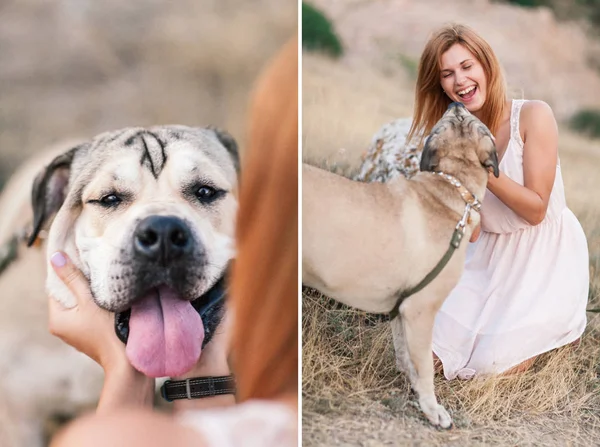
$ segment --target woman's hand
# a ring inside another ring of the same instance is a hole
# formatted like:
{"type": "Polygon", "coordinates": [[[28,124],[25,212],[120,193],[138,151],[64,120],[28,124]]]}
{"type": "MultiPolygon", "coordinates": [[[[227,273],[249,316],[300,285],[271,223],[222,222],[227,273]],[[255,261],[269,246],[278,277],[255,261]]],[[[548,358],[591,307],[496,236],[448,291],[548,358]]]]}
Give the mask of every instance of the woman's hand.
{"type": "Polygon", "coordinates": [[[64,253],[58,252],[51,257],[51,263],[56,274],[61,279],[76,298],[76,306],[72,308],[66,308],[51,296],[49,300],[49,328],[51,333],[91,358],[106,370],[117,368],[127,361],[125,353],[125,346],[116,336],[114,326],[114,314],[107,311],[97,306],[93,300],[88,280],[64,253]]]}
{"type": "Polygon", "coordinates": [[[479,237],[481,230],[481,225],[479,224],[473,231],[473,232],[471,235],[469,242],[471,242],[472,243],[477,241],[479,237]]]}
{"type": "Polygon", "coordinates": [[[114,314],[97,306],[93,300],[88,281],[82,273],[63,252],[57,252],[51,258],[51,263],[55,272],[76,298],[76,305],[72,308],[65,308],[53,297],[49,297],[49,328],[50,332],[97,362],[105,370],[105,380],[98,407],[99,412],[106,410],[128,406],[152,406],[154,390],[154,379],[146,377],[132,367],[126,357],[125,346],[116,336],[114,326],[114,314]]]}

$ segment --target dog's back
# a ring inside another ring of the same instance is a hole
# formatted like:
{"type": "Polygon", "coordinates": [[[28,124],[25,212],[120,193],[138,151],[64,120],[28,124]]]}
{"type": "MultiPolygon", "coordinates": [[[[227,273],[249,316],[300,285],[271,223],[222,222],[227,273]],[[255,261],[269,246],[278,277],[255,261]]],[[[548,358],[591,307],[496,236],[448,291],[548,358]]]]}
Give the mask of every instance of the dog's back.
{"type": "MultiPolygon", "coordinates": [[[[401,272],[410,266],[404,257],[398,258],[397,253],[410,252],[417,259],[427,248],[419,245],[425,238],[423,234],[425,217],[424,208],[419,206],[421,201],[410,182],[403,178],[396,178],[393,183],[383,184],[378,182],[366,183],[351,180],[308,165],[303,165],[302,260],[303,283],[319,290],[346,304],[371,312],[387,312],[395,303],[394,292],[389,285],[396,283],[394,279],[407,276],[401,272]]],[[[401,279],[398,288],[404,285],[401,279]]]]}

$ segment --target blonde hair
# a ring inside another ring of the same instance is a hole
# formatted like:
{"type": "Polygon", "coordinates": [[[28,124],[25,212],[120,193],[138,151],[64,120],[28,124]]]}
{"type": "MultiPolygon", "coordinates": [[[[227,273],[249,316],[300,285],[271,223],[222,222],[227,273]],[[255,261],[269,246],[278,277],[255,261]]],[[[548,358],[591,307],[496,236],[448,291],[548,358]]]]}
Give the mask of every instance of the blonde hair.
{"type": "Polygon", "coordinates": [[[506,108],[507,88],[502,69],[496,56],[489,44],[472,29],[467,26],[459,24],[452,24],[443,27],[434,33],[428,41],[422,54],[419,64],[415,95],[415,107],[412,125],[408,135],[408,142],[413,136],[420,135],[420,145],[452,101],[443,91],[440,84],[441,66],[441,56],[455,44],[460,44],[470,51],[482,65],[487,80],[487,96],[482,109],[481,120],[495,136],[506,108]]]}
{"type": "Polygon", "coordinates": [[[298,142],[298,40],[294,39],[283,48],[258,81],[250,111],[249,136],[248,147],[241,174],[240,199],[236,239],[238,255],[233,268],[231,293],[234,316],[232,343],[233,362],[238,388],[238,399],[242,401],[252,398],[272,399],[284,393],[298,393],[298,142]]]}

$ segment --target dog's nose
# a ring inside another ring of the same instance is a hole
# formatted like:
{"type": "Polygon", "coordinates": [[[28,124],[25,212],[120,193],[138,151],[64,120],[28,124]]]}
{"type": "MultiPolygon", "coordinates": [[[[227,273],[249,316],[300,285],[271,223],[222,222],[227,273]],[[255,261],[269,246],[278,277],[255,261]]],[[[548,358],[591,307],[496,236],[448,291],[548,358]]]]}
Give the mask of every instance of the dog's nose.
{"type": "Polygon", "coordinates": [[[188,227],[181,219],[174,216],[151,216],[140,221],[135,230],[134,235],[134,248],[135,252],[153,261],[171,262],[183,256],[191,251],[192,247],[192,239],[188,227]]]}
{"type": "Polygon", "coordinates": [[[460,102],[455,102],[457,101],[450,103],[448,107],[448,110],[456,108],[466,108],[464,104],[460,102]]]}
{"type": "Polygon", "coordinates": [[[453,102],[448,106],[447,113],[450,115],[452,115],[462,122],[467,115],[469,115],[469,113],[465,105],[460,102],[453,102]]]}

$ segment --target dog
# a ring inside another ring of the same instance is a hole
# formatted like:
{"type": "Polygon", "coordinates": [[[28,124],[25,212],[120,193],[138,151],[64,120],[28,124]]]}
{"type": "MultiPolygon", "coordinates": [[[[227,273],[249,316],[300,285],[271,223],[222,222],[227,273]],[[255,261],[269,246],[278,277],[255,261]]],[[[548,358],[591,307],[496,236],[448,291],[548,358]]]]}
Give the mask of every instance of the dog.
{"type": "Polygon", "coordinates": [[[410,180],[400,176],[386,183],[365,183],[351,180],[308,165],[303,165],[302,262],[302,283],[344,304],[369,312],[399,314],[391,322],[398,368],[407,373],[412,387],[417,394],[420,406],[427,419],[434,425],[448,428],[453,424],[450,415],[436,400],[433,383],[432,334],[434,318],[443,301],[459,280],[465,259],[466,243],[460,244],[447,264],[430,284],[403,300],[407,291],[416,287],[446,254],[458,222],[464,223],[463,238],[469,238],[479,223],[479,213],[468,208],[464,196],[472,195],[472,201],[483,200],[490,170],[499,175],[498,161],[494,140],[489,130],[460,103],[453,103],[434,127],[425,143],[420,164],[421,171],[410,180]]]}
{"type": "MultiPolygon", "coordinates": [[[[39,257],[40,250],[19,248],[19,258],[0,277],[10,288],[15,289],[15,272],[21,268],[21,278],[29,277],[16,287],[23,293],[4,304],[8,313],[29,296],[52,296],[66,307],[74,307],[76,300],[49,265],[49,258],[57,250],[64,251],[89,280],[94,301],[100,307],[123,317],[115,329],[126,345],[126,354],[131,364],[144,374],[153,377],[179,376],[196,364],[204,346],[209,343],[225,312],[223,300],[205,302],[207,296],[222,280],[235,253],[234,239],[240,164],[237,142],[227,132],[214,128],[194,128],[182,126],[160,126],[149,128],[128,128],[105,133],[55,154],[36,175],[31,193],[33,213],[14,212],[23,209],[23,185],[32,180],[34,163],[8,184],[0,204],[12,218],[12,231],[19,230],[29,219],[20,218],[21,214],[30,215],[32,223],[26,232],[29,244],[39,245],[40,239],[45,238],[46,256],[39,257]],[[46,275],[45,291],[32,280],[32,269],[46,275]]],[[[82,404],[92,407],[101,385],[101,370],[89,359],[47,334],[46,302],[42,311],[37,309],[35,319],[28,315],[22,320],[42,328],[15,327],[15,337],[27,347],[14,355],[16,364],[23,363],[28,350],[41,350],[41,346],[30,346],[25,331],[40,332],[36,339],[49,350],[39,360],[20,365],[21,377],[31,376],[31,387],[26,393],[6,384],[0,392],[0,409],[4,400],[9,409],[29,406],[35,409],[20,411],[19,423],[25,425],[27,419],[38,424],[37,433],[25,435],[28,445],[37,445],[31,440],[39,436],[39,420],[54,412],[69,413],[82,404]],[[35,400],[49,393],[53,385],[64,402],[77,401],[72,405],[43,406],[35,400]],[[62,353],[64,368],[56,366],[56,352],[62,353]],[[81,373],[84,377],[73,379],[81,373]]],[[[3,241],[11,232],[3,227],[3,241]]],[[[26,308],[35,308],[34,302],[26,308]]]]}

